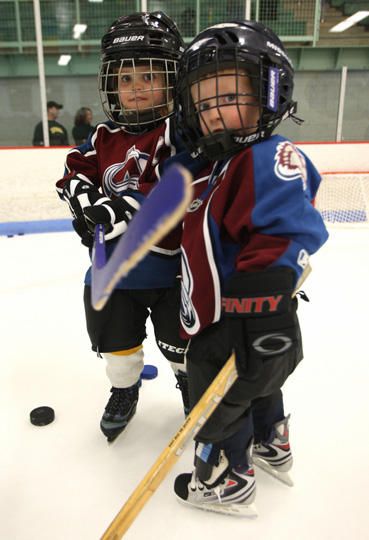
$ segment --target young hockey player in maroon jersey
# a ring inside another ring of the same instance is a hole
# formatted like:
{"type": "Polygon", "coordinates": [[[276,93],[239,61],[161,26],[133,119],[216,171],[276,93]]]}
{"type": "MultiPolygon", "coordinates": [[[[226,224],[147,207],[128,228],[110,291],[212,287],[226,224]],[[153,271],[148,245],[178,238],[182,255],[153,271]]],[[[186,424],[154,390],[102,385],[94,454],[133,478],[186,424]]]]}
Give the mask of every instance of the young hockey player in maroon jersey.
{"type": "Polygon", "coordinates": [[[288,481],[286,474],[292,464],[287,418],[284,412],[281,387],[302,358],[301,336],[296,312],[297,300],[292,297],[297,282],[308,262],[310,254],[316,252],[327,239],[327,232],[320,215],[311,204],[319,185],[320,176],[310,161],[288,140],[272,133],[281,120],[295,114],[297,104],[292,100],[293,82],[293,67],[279,38],[262,24],[247,21],[214,25],[200,33],[185,51],[180,62],[177,87],[183,135],[189,150],[206,156],[212,163],[212,168],[197,175],[194,182],[194,199],[185,217],[182,239],[182,274],[181,319],[183,338],[192,338],[186,355],[191,407],[197,402],[234,350],[236,354],[238,379],[196,437],[194,472],[177,476],[174,488],[179,501],[207,510],[238,515],[254,514],[250,506],[256,496],[252,454],[255,462],[282,480],[288,481]]]}
{"type": "MultiPolygon", "coordinates": [[[[162,12],[148,13],[137,13],[117,19],[102,39],[102,56],[99,80],[99,88],[103,109],[110,121],[98,125],[87,143],[69,151],[66,162],[66,175],[57,184],[58,193],[70,206],[74,219],[74,227],[85,245],[91,247],[94,227],[98,223],[107,224],[106,237],[109,255],[113,250],[118,236],[124,233],[132,216],[139,208],[144,195],[149,192],[158,180],[160,163],[176,152],[172,122],[173,108],[173,91],[178,60],[184,49],[183,42],[175,23],[162,12]]],[[[179,337],[179,289],[176,284],[180,269],[179,230],[169,235],[160,245],[156,246],[128,277],[121,281],[102,311],[96,311],[91,307],[90,290],[90,270],[86,274],[84,299],[87,327],[93,350],[106,359],[106,371],[112,387],[111,394],[100,423],[101,429],[110,442],[123,431],[135,412],[139,394],[140,376],[144,365],[142,343],[146,336],[146,320],[150,313],[158,346],[163,354],[170,362],[181,390],[185,412],[188,412],[188,394],[184,360],[186,341],[179,337]]]]}

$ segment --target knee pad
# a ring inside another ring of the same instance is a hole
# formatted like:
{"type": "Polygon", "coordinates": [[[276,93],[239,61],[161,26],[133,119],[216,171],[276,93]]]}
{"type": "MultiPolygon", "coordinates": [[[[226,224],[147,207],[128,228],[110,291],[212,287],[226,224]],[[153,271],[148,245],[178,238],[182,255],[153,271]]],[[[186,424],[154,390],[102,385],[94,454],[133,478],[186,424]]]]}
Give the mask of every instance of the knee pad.
{"type": "Polygon", "coordinates": [[[144,366],[144,361],[143,359],[144,355],[142,345],[131,349],[119,351],[112,353],[103,353],[102,355],[105,359],[107,363],[106,366],[106,373],[113,387],[118,388],[127,388],[137,383],[139,379],[144,366]]]}

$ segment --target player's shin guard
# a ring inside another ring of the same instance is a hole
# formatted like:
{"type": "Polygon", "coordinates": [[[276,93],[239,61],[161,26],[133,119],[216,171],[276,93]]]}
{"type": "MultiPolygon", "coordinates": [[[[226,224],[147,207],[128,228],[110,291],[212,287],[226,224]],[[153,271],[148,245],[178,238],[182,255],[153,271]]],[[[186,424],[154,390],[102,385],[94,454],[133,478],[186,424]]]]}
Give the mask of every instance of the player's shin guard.
{"type": "Polygon", "coordinates": [[[293,464],[293,459],[289,442],[289,421],[290,415],[274,425],[267,441],[261,441],[254,444],[253,455],[253,460],[256,465],[289,486],[293,486],[293,482],[288,473],[293,464]]]}
{"type": "Polygon", "coordinates": [[[138,401],[140,382],[140,375],[143,368],[143,356],[142,346],[117,353],[103,353],[107,363],[106,371],[112,385],[111,394],[100,423],[101,430],[110,443],[116,439],[125,428],[135,413],[138,401]]]}
{"type": "Polygon", "coordinates": [[[231,468],[223,450],[219,452],[216,464],[210,465],[199,456],[200,452],[205,456],[212,445],[204,445],[200,443],[197,449],[195,463],[195,470],[191,473],[180,474],[176,479],[174,489],[179,501],[187,505],[214,512],[246,517],[257,517],[256,509],[253,503],[256,493],[254,473],[251,462],[250,447],[247,452],[247,464],[231,468]]]}

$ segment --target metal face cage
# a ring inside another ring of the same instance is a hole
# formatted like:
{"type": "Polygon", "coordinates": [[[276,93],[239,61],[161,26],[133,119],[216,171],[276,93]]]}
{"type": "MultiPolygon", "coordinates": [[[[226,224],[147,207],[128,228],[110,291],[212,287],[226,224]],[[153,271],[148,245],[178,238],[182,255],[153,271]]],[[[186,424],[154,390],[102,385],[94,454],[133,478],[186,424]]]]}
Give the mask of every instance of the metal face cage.
{"type": "Polygon", "coordinates": [[[268,112],[268,98],[269,72],[257,56],[244,58],[238,54],[237,47],[232,50],[222,51],[211,49],[196,52],[180,70],[178,93],[183,116],[184,136],[192,142],[193,150],[205,153],[209,159],[220,159],[233,154],[242,148],[263,138],[270,125],[270,118],[268,112]]]}
{"type": "Polygon", "coordinates": [[[153,128],[164,119],[172,115],[174,111],[173,96],[177,66],[177,61],[167,59],[151,57],[147,58],[143,57],[139,59],[131,58],[106,60],[102,62],[98,82],[100,97],[103,109],[108,118],[116,124],[125,127],[128,131],[137,132],[145,131],[153,128]]]}
{"type": "Polygon", "coordinates": [[[187,104],[187,110],[192,108],[192,114],[197,116],[197,122],[193,119],[194,123],[201,124],[203,134],[210,135],[220,130],[225,131],[231,131],[235,135],[243,135],[254,133],[259,127],[259,121],[263,108],[263,98],[261,94],[259,67],[252,64],[240,63],[235,59],[234,63],[215,64],[211,72],[200,68],[191,74],[189,87],[190,91],[186,97],[192,101],[191,105],[187,104]],[[217,118],[217,125],[215,129],[211,126],[212,110],[217,118]],[[253,109],[257,109],[257,114],[251,114],[253,109]],[[226,113],[232,110],[232,118],[226,113]]]}

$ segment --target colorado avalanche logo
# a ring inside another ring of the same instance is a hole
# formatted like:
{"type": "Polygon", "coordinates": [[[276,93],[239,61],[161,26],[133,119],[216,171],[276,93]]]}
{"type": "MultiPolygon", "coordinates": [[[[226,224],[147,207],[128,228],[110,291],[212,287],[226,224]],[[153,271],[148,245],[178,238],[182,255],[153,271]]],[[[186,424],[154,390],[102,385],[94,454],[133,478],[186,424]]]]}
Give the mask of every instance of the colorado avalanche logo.
{"type": "Polygon", "coordinates": [[[112,164],[104,171],[103,178],[104,191],[109,196],[121,197],[123,191],[130,189],[138,189],[139,180],[144,171],[149,159],[149,155],[138,150],[134,145],[127,151],[124,162],[112,164]]]}
{"type": "Polygon", "coordinates": [[[192,335],[196,333],[200,326],[197,313],[192,303],[191,296],[193,288],[193,283],[192,276],[190,272],[187,257],[185,252],[182,248],[182,273],[181,300],[180,317],[183,327],[188,334],[192,335]]]}
{"type": "Polygon", "coordinates": [[[275,165],[274,169],[276,176],[282,180],[287,181],[301,179],[303,184],[303,189],[306,190],[307,186],[307,178],[306,163],[304,157],[292,143],[288,141],[285,141],[278,144],[274,159],[275,161],[275,165]]]}

